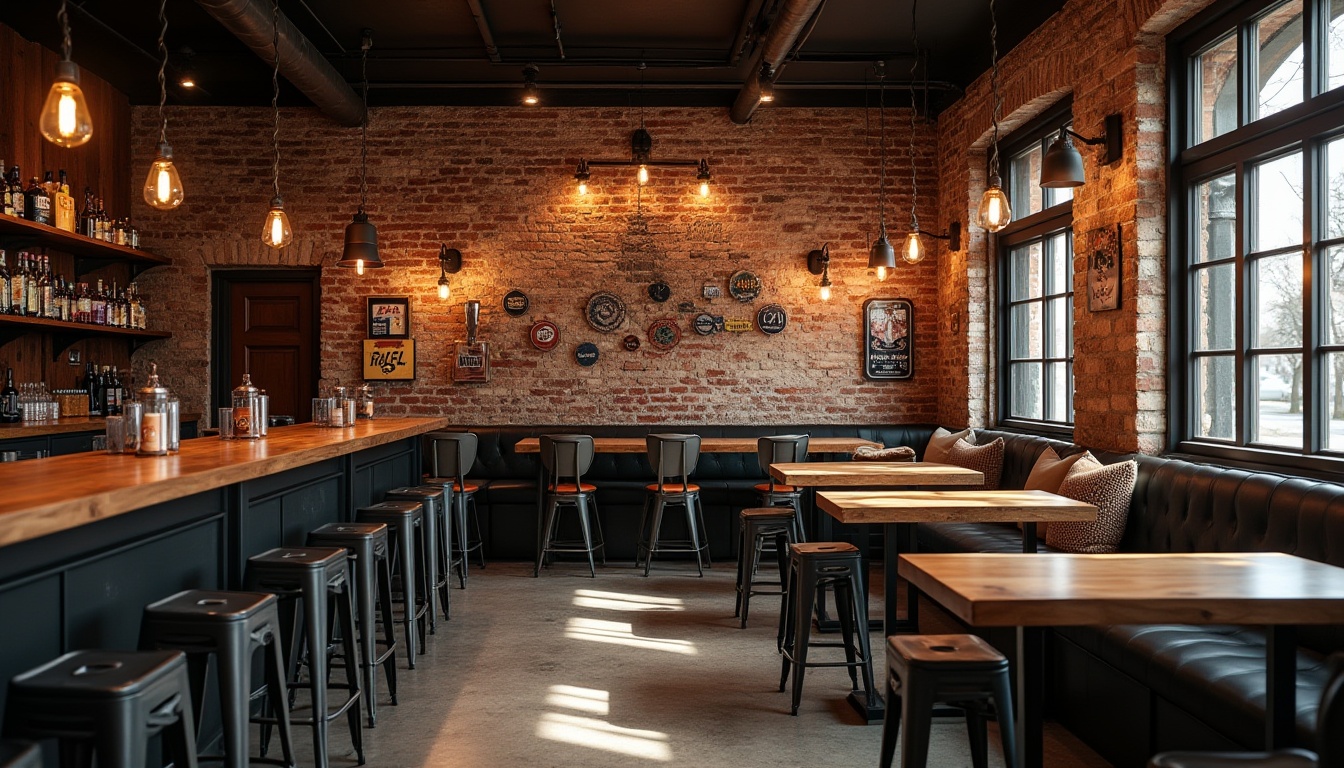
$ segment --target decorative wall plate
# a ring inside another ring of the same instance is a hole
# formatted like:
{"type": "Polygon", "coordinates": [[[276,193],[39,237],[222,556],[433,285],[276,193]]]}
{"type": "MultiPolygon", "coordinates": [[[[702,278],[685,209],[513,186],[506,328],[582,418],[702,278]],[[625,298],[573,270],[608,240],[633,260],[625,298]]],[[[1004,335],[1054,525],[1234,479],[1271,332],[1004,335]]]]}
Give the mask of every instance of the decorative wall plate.
{"type": "Polygon", "coordinates": [[[728,289],[730,294],[740,302],[750,302],[759,296],[762,288],[761,280],[754,273],[744,270],[732,275],[729,280],[728,289]]]}
{"type": "Polygon", "coordinates": [[[503,307],[507,314],[515,317],[520,316],[526,313],[530,305],[529,297],[523,292],[519,290],[511,290],[504,296],[503,303],[503,307]]]}
{"type": "Polygon", "coordinates": [[[787,324],[787,313],[781,305],[773,303],[763,307],[758,311],[756,320],[757,326],[763,333],[770,335],[778,334],[784,330],[787,324]]]}
{"type": "Polygon", "coordinates": [[[660,303],[667,301],[670,297],[671,293],[671,288],[666,282],[658,281],[649,285],[647,291],[650,298],[654,301],[660,303]]]}
{"type": "Polygon", "coordinates": [[[693,324],[694,330],[699,334],[705,336],[713,335],[718,329],[715,324],[714,317],[706,313],[702,313],[695,318],[693,324]]]}
{"type": "Polygon", "coordinates": [[[676,320],[672,318],[664,318],[653,322],[648,329],[648,340],[653,347],[661,351],[667,351],[676,346],[681,337],[681,332],[676,320]]]}
{"type": "Polygon", "coordinates": [[[621,326],[625,320],[625,307],[622,301],[614,294],[610,292],[599,292],[592,295],[588,303],[586,315],[588,323],[596,330],[606,333],[612,332],[621,326]]]}
{"type": "Polygon", "coordinates": [[[599,356],[599,351],[597,346],[591,342],[585,342],[577,346],[575,353],[575,358],[579,365],[586,367],[591,367],[597,363],[599,356]]]}
{"type": "Polygon", "coordinates": [[[554,348],[560,341],[560,333],[558,327],[551,321],[542,320],[532,324],[530,331],[530,338],[533,345],[540,350],[548,351],[554,348]]]}
{"type": "Polygon", "coordinates": [[[707,299],[714,299],[719,298],[723,295],[721,289],[718,285],[712,284],[705,284],[702,288],[702,296],[707,299]]]}
{"type": "Polygon", "coordinates": [[[623,338],[623,346],[628,351],[636,351],[640,348],[641,344],[639,337],[633,334],[630,334],[623,338]]]}

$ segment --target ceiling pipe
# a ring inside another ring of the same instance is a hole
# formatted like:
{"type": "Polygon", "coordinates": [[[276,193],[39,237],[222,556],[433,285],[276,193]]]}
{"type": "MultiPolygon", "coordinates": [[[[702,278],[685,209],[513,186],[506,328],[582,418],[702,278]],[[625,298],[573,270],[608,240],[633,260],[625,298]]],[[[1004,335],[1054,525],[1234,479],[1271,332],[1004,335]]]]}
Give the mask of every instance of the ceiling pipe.
{"type": "Polygon", "coordinates": [[[763,63],[771,64],[777,75],[783,68],[785,57],[796,43],[823,0],[786,0],[771,26],[766,30],[749,67],[745,69],[747,77],[730,110],[730,117],[734,123],[743,124],[748,122],[759,105],[760,89],[758,74],[763,63]]]}
{"type": "MultiPolygon", "coordinates": [[[[279,18],[279,50],[280,72],[325,114],[344,127],[356,127],[362,123],[363,109],[361,98],[297,28],[282,14],[279,18]]],[[[196,0],[202,7],[268,64],[274,60],[272,16],[272,6],[253,0],[196,0]]]]}
{"type": "Polygon", "coordinates": [[[480,0],[467,0],[470,11],[474,19],[486,50],[487,56],[491,62],[500,63],[502,58],[494,38],[493,33],[480,0]]]}

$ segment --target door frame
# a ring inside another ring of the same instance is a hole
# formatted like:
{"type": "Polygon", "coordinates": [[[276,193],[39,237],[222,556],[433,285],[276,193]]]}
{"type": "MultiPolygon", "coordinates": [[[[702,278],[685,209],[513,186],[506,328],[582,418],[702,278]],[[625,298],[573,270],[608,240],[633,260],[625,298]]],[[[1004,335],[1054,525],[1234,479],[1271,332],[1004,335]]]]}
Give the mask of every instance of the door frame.
{"type": "MultiPolygon", "coordinates": [[[[212,324],[210,378],[211,401],[215,408],[231,407],[231,391],[242,378],[231,370],[230,361],[232,334],[232,312],[230,293],[232,285],[246,283],[310,283],[313,289],[312,316],[313,339],[312,374],[313,382],[320,382],[321,350],[321,268],[286,268],[265,270],[249,269],[211,269],[211,320],[212,324]]],[[[206,414],[207,423],[213,423],[213,414],[206,414]]]]}

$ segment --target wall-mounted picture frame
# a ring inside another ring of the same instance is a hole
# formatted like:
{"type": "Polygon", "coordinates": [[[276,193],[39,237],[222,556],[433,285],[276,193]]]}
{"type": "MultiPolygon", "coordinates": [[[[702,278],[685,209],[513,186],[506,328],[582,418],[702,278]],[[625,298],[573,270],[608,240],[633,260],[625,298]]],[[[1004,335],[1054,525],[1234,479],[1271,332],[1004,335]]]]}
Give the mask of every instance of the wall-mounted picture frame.
{"type": "Polygon", "coordinates": [[[863,306],[864,351],[863,358],[863,376],[870,380],[903,380],[913,377],[914,331],[914,306],[911,300],[902,298],[890,299],[874,299],[866,300],[863,306]]]}
{"type": "Polygon", "coordinates": [[[380,338],[405,339],[410,338],[410,313],[408,296],[380,296],[367,298],[367,337],[374,339],[380,338]]]}
{"type": "Polygon", "coordinates": [[[1087,309],[1092,312],[1114,310],[1120,308],[1122,263],[1121,240],[1121,228],[1119,224],[1112,228],[1108,227],[1095,230],[1091,233],[1091,249],[1088,256],[1087,279],[1087,309]]]}
{"type": "Polygon", "coordinates": [[[414,380],[416,376],[415,363],[415,348],[413,339],[366,339],[363,343],[363,376],[366,381],[405,381],[414,380]]]}

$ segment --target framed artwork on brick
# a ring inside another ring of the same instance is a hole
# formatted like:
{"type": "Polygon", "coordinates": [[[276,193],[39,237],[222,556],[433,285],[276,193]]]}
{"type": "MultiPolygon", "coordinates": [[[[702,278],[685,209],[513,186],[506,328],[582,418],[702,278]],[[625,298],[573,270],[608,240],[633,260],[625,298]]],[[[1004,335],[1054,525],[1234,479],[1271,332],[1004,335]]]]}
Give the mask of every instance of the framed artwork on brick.
{"type": "Polygon", "coordinates": [[[405,296],[385,296],[381,297],[367,297],[367,336],[374,339],[383,338],[405,339],[410,337],[409,299],[405,296]]]}
{"type": "Polygon", "coordinates": [[[1091,250],[1088,256],[1087,283],[1087,310],[1094,312],[1118,309],[1120,304],[1122,262],[1120,224],[1112,228],[1108,227],[1095,230],[1091,233],[1091,250]]]}
{"type": "Polygon", "coordinates": [[[863,306],[864,349],[863,362],[863,376],[870,380],[900,380],[912,378],[913,372],[913,303],[910,299],[875,299],[868,299],[863,306]]]}

